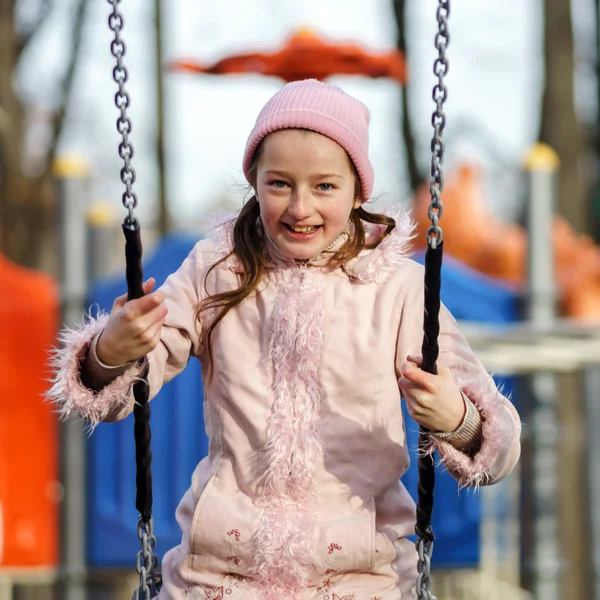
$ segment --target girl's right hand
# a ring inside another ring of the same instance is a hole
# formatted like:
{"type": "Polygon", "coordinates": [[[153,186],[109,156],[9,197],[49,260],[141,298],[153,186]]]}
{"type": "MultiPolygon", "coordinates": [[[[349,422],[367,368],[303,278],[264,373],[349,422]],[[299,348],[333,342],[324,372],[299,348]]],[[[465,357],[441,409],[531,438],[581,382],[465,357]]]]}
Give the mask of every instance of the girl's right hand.
{"type": "Polygon", "coordinates": [[[100,335],[96,348],[97,356],[102,363],[111,366],[122,365],[142,358],[157,346],[160,340],[161,332],[168,310],[164,304],[165,296],[161,291],[150,293],[155,284],[155,280],[151,277],[143,285],[144,297],[127,302],[127,294],[119,297],[114,302],[108,323],[100,335]]]}

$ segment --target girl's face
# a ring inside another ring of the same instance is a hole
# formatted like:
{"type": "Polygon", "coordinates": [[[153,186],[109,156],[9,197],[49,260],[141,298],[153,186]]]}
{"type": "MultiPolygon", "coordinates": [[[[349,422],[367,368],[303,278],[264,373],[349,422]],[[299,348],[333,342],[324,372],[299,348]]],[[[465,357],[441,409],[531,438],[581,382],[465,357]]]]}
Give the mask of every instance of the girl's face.
{"type": "Polygon", "coordinates": [[[342,147],[326,136],[310,131],[295,129],[286,129],[269,134],[263,141],[257,167],[255,188],[263,223],[267,232],[286,256],[297,259],[309,259],[315,257],[328,247],[345,229],[352,209],[358,207],[361,202],[356,196],[356,177],[348,155],[342,147]]]}

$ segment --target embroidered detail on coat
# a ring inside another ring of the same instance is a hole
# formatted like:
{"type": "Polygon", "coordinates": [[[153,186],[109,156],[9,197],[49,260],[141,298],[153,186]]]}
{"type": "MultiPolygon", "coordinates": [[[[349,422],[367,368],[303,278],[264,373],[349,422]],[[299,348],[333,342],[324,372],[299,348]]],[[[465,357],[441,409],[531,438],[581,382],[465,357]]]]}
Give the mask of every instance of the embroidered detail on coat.
{"type": "Polygon", "coordinates": [[[307,584],[315,569],[313,540],[316,521],[314,510],[316,496],[315,492],[314,471],[322,450],[317,428],[321,399],[318,376],[323,344],[323,294],[318,271],[304,268],[277,271],[278,294],[274,305],[270,346],[273,374],[271,411],[267,426],[267,438],[262,457],[264,472],[258,484],[258,503],[262,510],[261,521],[252,542],[254,567],[253,574],[264,590],[261,598],[279,598],[297,593],[307,584]]]}
{"type": "Polygon", "coordinates": [[[336,576],[338,570],[334,568],[337,561],[337,555],[343,551],[343,547],[335,542],[331,542],[328,546],[325,564],[326,569],[321,577],[321,582],[317,589],[317,593],[321,595],[322,600],[332,600],[329,594],[334,587],[336,576]]]}
{"type": "Polygon", "coordinates": [[[226,559],[230,564],[231,575],[239,577],[239,569],[241,561],[240,556],[242,554],[240,546],[241,532],[236,528],[227,531],[228,541],[230,552],[226,559]]]}
{"type": "Polygon", "coordinates": [[[205,588],[205,594],[206,600],[223,600],[224,594],[223,585],[218,587],[209,587],[205,588]]]}
{"type": "Polygon", "coordinates": [[[335,587],[336,583],[331,577],[327,577],[329,578],[323,580],[321,584],[316,589],[318,595],[320,596],[321,600],[353,600],[355,596],[355,593],[340,595],[332,591],[335,587]]]}
{"type": "Polygon", "coordinates": [[[335,543],[331,543],[328,548],[328,554],[330,554],[330,555],[334,553],[334,551],[341,551],[342,549],[343,548],[339,545],[335,543]]]}
{"type": "Polygon", "coordinates": [[[215,586],[203,586],[197,585],[193,586],[189,585],[181,594],[188,600],[223,600],[227,597],[230,600],[240,599],[244,597],[242,594],[240,583],[244,581],[242,577],[233,573],[225,573],[221,579],[221,585],[215,586]]]}
{"type": "Polygon", "coordinates": [[[241,550],[242,534],[238,528],[232,528],[225,532],[230,554],[225,558],[228,562],[228,572],[222,575],[219,586],[205,586],[188,584],[187,588],[181,594],[189,600],[222,600],[227,596],[229,600],[233,600],[241,595],[235,593],[241,589],[244,578],[240,573],[243,562],[240,557],[242,554],[241,550]]]}
{"type": "Polygon", "coordinates": [[[229,536],[234,536],[236,541],[239,542],[240,540],[240,531],[237,529],[233,529],[227,532],[228,537],[229,536]]]}

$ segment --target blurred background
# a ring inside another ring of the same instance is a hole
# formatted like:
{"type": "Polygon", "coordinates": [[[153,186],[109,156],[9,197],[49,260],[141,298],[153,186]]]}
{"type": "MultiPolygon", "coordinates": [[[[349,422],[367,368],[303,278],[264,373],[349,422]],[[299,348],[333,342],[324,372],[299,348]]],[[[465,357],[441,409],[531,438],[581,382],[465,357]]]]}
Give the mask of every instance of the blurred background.
{"type": "MultiPolygon", "coordinates": [[[[523,419],[523,457],[517,470],[502,484],[478,491],[460,490],[446,473],[438,473],[434,517],[434,588],[439,600],[546,600],[580,598],[600,600],[600,316],[600,0],[508,0],[498,3],[462,0],[451,7],[450,31],[443,226],[445,243],[443,299],[460,322],[475,351],[515,404],[523,419]]],[[[131,598],[136,585],[137,524],[132,420],[98,427],[91,437],[77,421],[61,424],[43,396],[48,386],[48,357],[62,325],[75,326],[89,306],[109,310],[115,296],[125,291],[121,167],[109,18],[112,3],[83,0],[0,0],[0,567],[0,600],[83,600],[131,598]]],[[[372,112],[370,151],[376,174],[373,206],[402,205],[412,210],[420,232],[415,242],[416,259],[421,260],[427,230],[437,2],[433,0],[219,0],[122,0],[126,61],[138,208],[146,254],[144,269],[161,283],[205,232],[206,216],[240,207],[247,193],[240,163],[246,138],[262,105],[287,81],[309,77],[326,78],[365,102],[372,112]]],[[[200,368],[194,362],[152,402],[155,508],[158,556],[180,541],[173,513],[197,463],[206,453],[200,368]]],[[[415,459],[403,482],[416,495],[415,459]]],[[[414,458],[418,428],[408,419],[408,436],[414,458]]]]}

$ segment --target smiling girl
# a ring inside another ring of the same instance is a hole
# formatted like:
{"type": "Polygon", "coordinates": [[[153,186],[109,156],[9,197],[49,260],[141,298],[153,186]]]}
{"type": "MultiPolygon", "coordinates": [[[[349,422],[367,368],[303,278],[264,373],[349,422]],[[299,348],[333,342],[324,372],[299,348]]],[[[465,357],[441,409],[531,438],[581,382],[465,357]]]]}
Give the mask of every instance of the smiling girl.
{"type": "Polygon", "coordinates": [[[110,314],[88,322],[81,331],[65,332],[66,343],[50,395],[67,415],[76,414],[92,423],[122,419],[132,411],[131,386],[142,370],[138,360],[147,355],[151,396],[185,368],[191,356],[201,360],[205,382],[205,422],[210,441],[210,454],[199,463],[176,514],[183,533],[181,544],[164,555],[161,600],[200,599],[397,600],[410,597],[416,577],[417,554],[408,538],[415,530],[415,505],[400,480],[410,464],[401,406],[403,397],[414,420],[430,430],[430,451],[438,450],[447,469],[464,487],[492,484],[510,473],[519,457],[520,420],[511,404],[500,394],[443,306],[441,312],[439,375],[432,375],[419,369],[423,314],[423,269],[407,255],[413,228],[407,213],[377,214],[364,210],[375,180],[368,154],[368,108],[335,86],[309,80],[288,84],[265,105],[247,142],[242,168],[255,194],[235,217],[216,227],[211,238],[201,241],[160,290],[152,292],[153,279],[145,284],[146,297],[128,302],[118,297],[110,314]]]}

